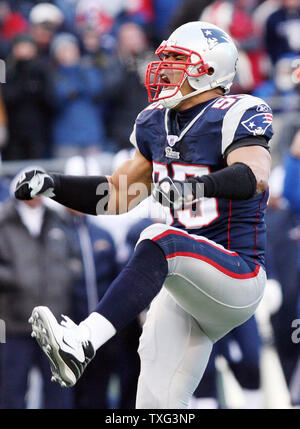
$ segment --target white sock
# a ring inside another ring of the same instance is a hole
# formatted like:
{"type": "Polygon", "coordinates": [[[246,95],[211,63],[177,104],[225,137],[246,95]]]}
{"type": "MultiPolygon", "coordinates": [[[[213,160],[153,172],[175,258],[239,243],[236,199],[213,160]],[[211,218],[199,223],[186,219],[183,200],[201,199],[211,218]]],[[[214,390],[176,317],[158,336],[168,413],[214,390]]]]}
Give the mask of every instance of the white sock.
{"type": "Polygon", "coordinates": [[[197,398],[194,396],[192,396],[188,408],[195,409],[217,409],[218,407],[218,403],[216,399],[212,397],[201,398],[197,398]]]}
{"type": "Polygon", "coordinates": [[[261,389],[254,389],[252,390],[243,388],[243,392],[245,396],[245,409],[262,409],[263,407],[263,393],[261,389]]]}
{"type": "Polygon", "coordinates": [[[95,351],[99,348],[112,337],[116,334],[116,330],[112,324],[103,316],[96,312],[93,312],[82,322],[79,325],[80,328],[85,329],[86,333],[86,327],[88,330],[88,337],[92,344],[95,351]]]}

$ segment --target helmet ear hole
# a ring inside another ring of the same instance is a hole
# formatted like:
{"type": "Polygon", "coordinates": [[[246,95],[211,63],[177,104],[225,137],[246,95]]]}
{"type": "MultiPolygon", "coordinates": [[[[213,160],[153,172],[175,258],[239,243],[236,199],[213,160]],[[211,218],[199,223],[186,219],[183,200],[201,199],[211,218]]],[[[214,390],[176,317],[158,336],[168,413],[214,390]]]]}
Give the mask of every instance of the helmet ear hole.
{"type": "Polygon", "coordinates": [[[215,71],[213,67],[209,67],[207,74],[210,76],[214,74],[214,70],[215,71]]]}

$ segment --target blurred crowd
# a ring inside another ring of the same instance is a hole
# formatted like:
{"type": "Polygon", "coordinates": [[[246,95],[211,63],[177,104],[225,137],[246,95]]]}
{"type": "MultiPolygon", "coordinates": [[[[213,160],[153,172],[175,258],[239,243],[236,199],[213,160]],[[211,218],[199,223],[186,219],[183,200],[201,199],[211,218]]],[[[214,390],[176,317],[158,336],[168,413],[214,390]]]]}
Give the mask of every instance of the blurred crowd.
{"type": "Polygon", "coordinates": [[[247,93],[264,99],[273,108],[275,133],[272,142],[273,169],[270,180],[270,199],[266,215],[268,239],[267,250],[268,283],[266,297],[257,316],[227,336],[215,347],[203,380],[194,394],[191,408],[280,408],[300,405],[300,358],[297,332],[300,315],[299,295],[300,241],[300,0],[55,0],[48,2],[29,0],[0,1],[0,51],[1,67],[5,67],[5,79],[0,88],[0,147],[2,168],[7,172],[0,176],[0,318],[6,322],[6,343],[0,341],[0,408],[133,408],[139,367],[137,347],[143,319],[142,315],[101,349],[76,387],[65,391],[50,381],[50,370],[35,342],[31,339],[27,319],[34,305],[48,305],[57,317],[68,313],[76,323],[86,316],[130,257],[141,230],[162,216],[158,208],[150,220],[148,201],[141,205],[138,216],[126,215],[93,219],[49,203],[40,198],[30,202],[16,202],[12,196],[14,177],[25,163],[41,167],[48,161],[57,162],[67,174],[100,174],[110,171],[133,154],[129,140],[136,116],[148,103],[144,82],[145,70],[159,44],[177,27],[189,21],[204,20],[221,27],[233,37],[239,49],[239,62],[231,93],[247,93]]]}
{"type": "Polygon", "coordinates": [[[6,62],[6,81],[1,90],[1,123],[0,142],[3,161],[12,160],[50,158],[65,158],[78,154],[85,156],[105,151],[113,153],[129,146],[129,137],[135,117],[148,104],[143,84],[146,66],[154,56],[155,47],[176,27],[190,20],[200,19],[209,21],[224,29],[231,34],[238,46],[240,54],[236,80],[232,89],[232,93],[251,93],[269,100],[275,112],[289,115],[299,108],[297,72],[294,81],[289,77],[299,67],[298,58],[300,52],[299,31],[299,6],[297,0],[247,0],[226,1],[168,0],[163,2],[156,0],[114,0],[110,2],[102,0],[57,0],[52,3],[16,0],[12,1],[0,1],[0,58],[6,62]]]}

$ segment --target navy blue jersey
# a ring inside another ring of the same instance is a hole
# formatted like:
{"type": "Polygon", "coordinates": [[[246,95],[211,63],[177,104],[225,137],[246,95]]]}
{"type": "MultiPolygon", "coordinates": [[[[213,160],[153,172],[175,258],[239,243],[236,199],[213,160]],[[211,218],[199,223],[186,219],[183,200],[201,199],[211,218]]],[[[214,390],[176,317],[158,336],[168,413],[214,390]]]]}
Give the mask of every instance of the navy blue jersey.
{"type": "MultiPolygon", "coordinates": [[[[185,180],[189,176],[199,176],[222,169],[226,166],[226,154],[230,149],[231,144],[250,136],[263,136],[268,141],[272,136],[272,112],[270,108],[262,99],[248,95],[231,95],[218,97],[193,107],[194,116],[181,128],[174,110],[166,109],[158,103],[154,103],[141,112],[137,118],[130,139],[132,143],[153,165],[153,181],[157,182],[167,176],[177,180],[185,180]]],[[[167,209],[166,218],[168,224],[185,230],[190,233],[204,236],[222,245],[229,250],[236,251],[248,262],[264,266],[265,234],[264,212],[267,204],[268,192],[264,192],[248,200],[238,201],[219,198],[205,198],[185,209],[176,211],[167,209]]]]}

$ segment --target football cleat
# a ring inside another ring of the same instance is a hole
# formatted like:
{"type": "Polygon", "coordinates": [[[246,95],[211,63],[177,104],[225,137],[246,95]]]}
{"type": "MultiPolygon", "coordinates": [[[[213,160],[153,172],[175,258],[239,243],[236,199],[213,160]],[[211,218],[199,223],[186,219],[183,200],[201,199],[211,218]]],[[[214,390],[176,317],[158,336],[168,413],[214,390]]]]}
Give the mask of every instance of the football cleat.
{"type": "Polygon", "coordinates": [[[53,314],[47,307],[40,306],[34,308],[31,316],[29,322],[32,326],[32,332],[31,336],[35,338],[41,348],[49,359],[52,375],[51,381],[56,381],[63,387],[69,387],[74,386],[83,373],[86,367],[95,355],[94,349],[88,338],[84,338],[80,329],[73,321],[66,316],[61,316],[65,319],[59,324],[53,314]]]}

